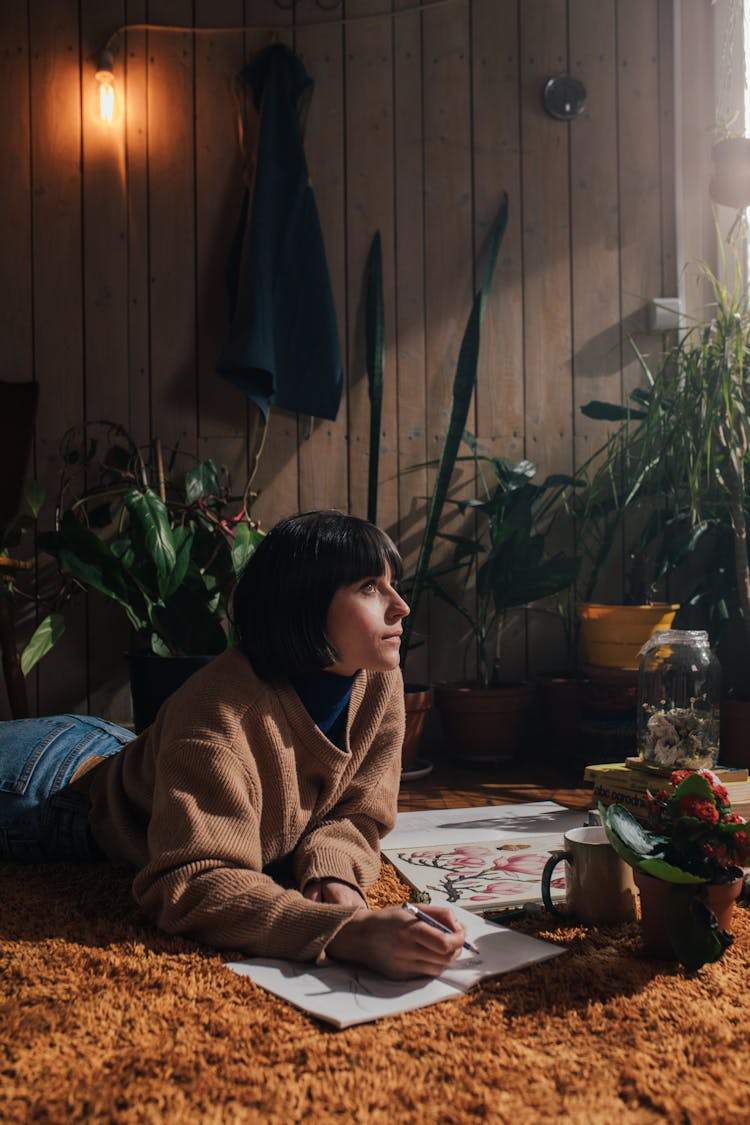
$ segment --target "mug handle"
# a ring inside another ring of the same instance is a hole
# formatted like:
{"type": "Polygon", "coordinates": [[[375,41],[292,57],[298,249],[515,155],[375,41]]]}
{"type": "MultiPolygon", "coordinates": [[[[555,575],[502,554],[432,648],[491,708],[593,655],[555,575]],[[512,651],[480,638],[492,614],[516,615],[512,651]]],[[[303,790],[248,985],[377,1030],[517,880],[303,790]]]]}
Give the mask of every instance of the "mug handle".
{"type": "Polygon", "coordinates": [[[569,917],[564,913],[552,902],[551,893],[551,879],[556,866],[563,860],[572,865],[573,861],[573,853],[565,851],[556,851],[551,853],[549,859],[546,861],[542,876],[542,897],[545,909],[552,914],[561,917],[569,917]]]}

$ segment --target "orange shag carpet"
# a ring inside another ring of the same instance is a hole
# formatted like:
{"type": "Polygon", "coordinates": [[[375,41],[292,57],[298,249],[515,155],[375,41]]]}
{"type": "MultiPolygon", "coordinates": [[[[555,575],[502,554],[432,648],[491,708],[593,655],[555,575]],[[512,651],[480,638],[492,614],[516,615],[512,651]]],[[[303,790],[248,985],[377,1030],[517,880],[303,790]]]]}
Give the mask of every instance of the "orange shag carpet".
{"type": "MultiPolygon", "coordinates": [[[[327,1027],[225,969],[217,952],[160,934],[132,905],[127,877],[104,867],[0,866],[0,1121],[13,1122],[207,1123],[328,1121],[400,1123],[631,1123],[668,1122],[732,1125],[750,1120],[750,908],[742,903],[735,913],[736,942],[721,961],[690,978],[674,965],[647,960],[640,954],[638,924],[606,929],[554,927],[542,919],[523,921],[520,929],[567,946],[565,956],[482,984],[463,998],[341,1032],[327,1027]]],[[[407,894],[395,873],[386,866],[371,898],[375,905],[402,902],[407,894]]]]}

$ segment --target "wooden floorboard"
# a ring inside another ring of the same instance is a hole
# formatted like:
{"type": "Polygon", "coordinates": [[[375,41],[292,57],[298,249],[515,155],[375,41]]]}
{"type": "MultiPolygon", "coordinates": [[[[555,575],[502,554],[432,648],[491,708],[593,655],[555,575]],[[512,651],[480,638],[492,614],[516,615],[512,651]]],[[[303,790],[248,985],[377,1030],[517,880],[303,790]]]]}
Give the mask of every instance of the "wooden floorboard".
{"type": "Polygon", "coordinates": [[[560,764],[542,761],[525,761],[503,765],[495,765],[462,767],[446,758],[433,758],[433,770],[427,777],[411,781],[402,781],[399,797],[399,811],[413,811],[435,808],[455,808],[552,800],[568,807],[586,809],[592,806],[591,786],[584,785],[582,779],[583,767],[579,764],[560,764]]]}

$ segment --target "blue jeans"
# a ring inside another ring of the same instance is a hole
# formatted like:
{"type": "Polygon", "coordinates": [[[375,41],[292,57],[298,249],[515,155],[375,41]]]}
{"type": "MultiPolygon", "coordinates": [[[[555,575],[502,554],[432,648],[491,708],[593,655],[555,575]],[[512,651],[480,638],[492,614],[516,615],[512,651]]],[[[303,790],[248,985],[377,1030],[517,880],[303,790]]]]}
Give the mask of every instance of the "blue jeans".
{"type": "Polygon", "coordinates": [[[92,756],[109,757],[119,752],[134,736],[132,732],[101,719],[70,714],[39,718],[0,722],[0,858],[30,862],[68,860],[100,860],[102,855],[89,830],[88,821],[90,807],[87,795],[69,790],[68,783],[81,764],[92,756]]]}

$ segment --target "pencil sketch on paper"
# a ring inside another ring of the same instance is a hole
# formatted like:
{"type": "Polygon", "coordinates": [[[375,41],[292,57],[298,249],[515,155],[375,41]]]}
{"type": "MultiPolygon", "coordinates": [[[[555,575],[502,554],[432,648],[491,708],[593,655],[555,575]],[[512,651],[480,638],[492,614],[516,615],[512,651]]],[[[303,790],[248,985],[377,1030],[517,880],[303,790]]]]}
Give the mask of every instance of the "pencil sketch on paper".
{"type": "MultiPolygon", "coordinates": [[[[561,847],[562,840],[556,836],[546,835],[513,842],[438,844],[394,851],[385,849],[384,854],[423,899],[426,894],[432,903],[456,904],[470,911],[516,906],[541,901],[541,879],[545,864],[551,853],[561,847]]],[[[552,897],[558,900],[565,894],[564,864],[556,869],[551,883],[552,897]]]]}

